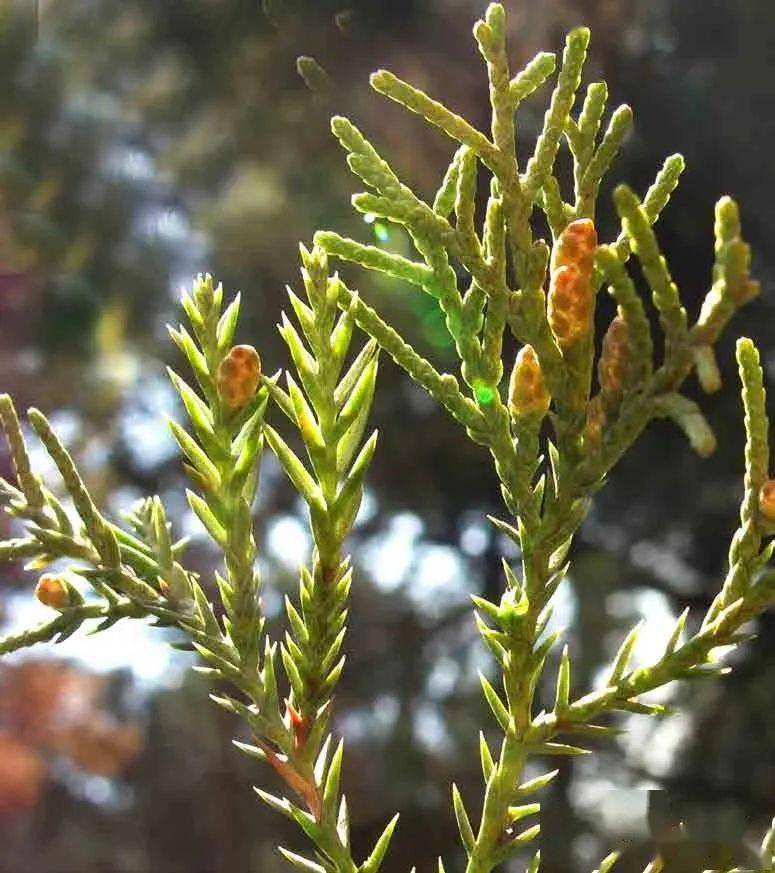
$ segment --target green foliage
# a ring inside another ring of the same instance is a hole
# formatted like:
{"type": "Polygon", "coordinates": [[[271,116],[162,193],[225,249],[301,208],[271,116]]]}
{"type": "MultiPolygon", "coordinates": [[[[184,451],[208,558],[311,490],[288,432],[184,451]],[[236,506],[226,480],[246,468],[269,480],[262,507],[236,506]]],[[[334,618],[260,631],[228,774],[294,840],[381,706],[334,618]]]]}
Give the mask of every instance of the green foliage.
{"type": "MultiPolygon", "coordinates": [[[[645,667],[630,666],[640,627],[626,635],[599,688],[580,692],[567,645],[558,658],[552,710],[535,713],[534,696],[560,635],[545,633],[556,591],[567,573],[569,548],[598,488],[651,420],[664,417],[676,422],[702,457],[715,449],[715,437],[699,406],[680,392],[693,370],[706,392],[720,387],[713,346],[737,309],[757,295],[735,201],[723,197],[717,207],[712,285],[697,321],[692,325],[653,228],[684,170],[680,155],[668,158],[644,198],[620,184],[613,197],[622,232],[610,243],[599,243],[594,223],[600,186],[632,124],[626,105],[612,112],[601,137],[608,93],[604,83],[590,83],[579,110],[575,110],[590,34],[584,27],[569,33],[542,130],[523,169],[518,165],[515,111],[554,73],[555,56],[542,53],[516,75],[509,69],[504,7],[494,2],[473,30],[487,69],[492,116],[490,135],[387,70],[372,75],[373,89],[430,122],[454,141],[456,150],[432,202],[410,189],[350,120],[336,116],[331,123],[352,171],[370,189],[352,197],[356,210],[405,226],[417,253],[409,258],[321,230],[311,251],[301,248],[304,297],[288,292],[297,327],[284,313],[278,329],[289,351],[293,373],[266,377],[255,348],[235,344],[240,297],[224,306],[223,289],[201,275],[181,301],[189,325],[169,329],[195,382],[169,371],[189,423],[169,422],[193,484],[187,502],[223,556],[223,569],[205,582],[187,570],[158,496],[141,501],[119,527],[98,510],[70,455],[39,411],[29,410],[28,421],[58,470],[71,508],[41,481],[31,465],[21,424],[9,396],[0,397],[0,414],[17,482],[0,482],[5,508],[24,525],[24,536],[0,544],[0,557],[27,560],[35,571],[64,558],[70,567],[38,588],[38,597],[58,613],[49,623],[0,641],[0,653],[66,637],[96,618],[100,631],[125,618],[146,618],[177,629],[219,689],[213,700],[245,721],[253,742],[235,742],[242,751],[269,764],[288,789],[288,798],[256,789],[259,799],[297,824],[315,846],[314,858],[280,849],[297,869],[330,873],[375,873],[383,867],[398,817],[391,820],[364,862],[352,859],[347,805],[341,790],[344,750],[328,732],[334,692],[341,673],[352,570],[344,546],[359,510],[377,433],[365,438],[381,349],[491,454],[509,520],[490,520],[521,549],[519,572],[504,561],[504,591],[498,602],[474,597],[477,627],[499,670],[498,683],[481,676],[482,691],[501,735],[497,755],[480,735],[483,801],[469,808],[453,784],[452,804],[469,873],[486,873],[528,848],[532,873],[540,870],[539,824],[519,824],[541,811],[534,798],[558,772],[524,780],[525,766],[532,757],[587,755],[586,738],[616,735],[613,712],[665,714],[642,696],[676,679],[714,677],[726,671],[715,654],[746,639],[744,627],[775,601],[775,572],[768,568],[775,511],[770,512],[768,427],[761,365],[751,340],[739,340],[737,351],[746,429],[744,495],[725,580],[696,633],[685,637],[686,612],[679,618],[660,658],[645,667]],[[306,504],[314,549],[309,566],[301,566],[298,599],[285,602],[289,629],[281,643],[269,640],[262,612],[252,514],[265,442],[306,504]],[[459,359],[460,374],[439,372],[337,276],[329,275],[329,256],[409,282],[437,304],[459,359]],[[596,354],[593,307],[603,286],[617,304],[617,318],[596,354]],[[636,256],[663,334],[657,361],[649,316],[626,265],[636,256]],[[572,163],[573,192],[563,192],[556,162],[566,156],[572,163]],[[514,370],[503,362],[508,333],[523,347],[514,370]],[[270,408],[290,421],[294,436],[288,439],[266,420],[270,408]],[[551,232],[551,245],[535,235],[542,213],[551,232]],[[359,351],[350,352],[355,326],[369,337],[359,351]],[[486,173],[490,186],[480,195],[477,184],[486,173]]],[[[325,74],[311,58],[300,58],[299,71],[314,90],[323,90],[325,74]]],[[[773,832],[762,843],[762,864],[772,864],[773,832]]],[[[599,864],[599,873],[615,869],[616,854],[599,864]]],[[[646,869],[663,869],[658,857],[646,869]]]]}
{"type": "Polygon", "coordinates": [[[287,392],[270,380],[267,385],[278,405],[297,427],[312,468],[310,473],[275,429],[266,426],[267,439],[293,484],[308,503],[315,548],[312,569],[301,568],[299,610],[290,601],[285,605],[292,630],[282,648],[282,657],[292,679],[292,706],[301,720],[298,729],[303,736],[316,723],[320,706],[329,699],[344,664],[340,654],[345,632],[346,606],[352,575],[348,560],[342,557],[342,544],[354,521],[362,498],[364,478],[376,446],[376,431],[362,444],[377,375],[377,346],[369,341],[342,376],[355,324],[350,309],[338,314],[339,279],[328,277],[326,256],[320,248],[309,252],[301,247],[307,304],[289,290],[289,297],[307,344],[284,314],[280,332],[288,347],[302,385],[287,375],[287,392]]]}
{"type": "Polygon", "coordinates": [[[493,3],[473,31],[487,65],[493,117],[490,138],[434,99],[385,70],[371,77],[374,89],[439,128],[459,146],[432,204],[413,192],[350,121],[335,117],[331,127],[347,152],[350,169],[374,192],[354,195],[354,208],[406,226],[417,252],[417,259],[402,258],[326,231],[315,238],[328,254],[409,282],[437,299],[460,359],[460,375],[442,374],[398,337],[373,309],[360,302],[354,313],[357,323],[491,453],[513,523],[497,523],[522,549],[522,571],[519,577],[506,566],[506,590],[499,604],[475,597],[480,634],[502,669],[502,692],[482,676],[484,696],[503,734],[500,754],[494,759],[485,742],[480,749],[486,790],[478,829],[473,826],[456,789],[452,798],[470,873],[492,870],[533,836],[530,831],[515,836],[507,823],[527,757],[539,754],[580,754],[586,749],[555,741],[562,734],[603,735],[617,732],[596,719],[613,710],[659,713],[660,707],[639,700],[641,695],[675,678],[714,675],[722,670],[712,659],[714,649],[741,641],[741,626],[773,600],[773,575],[762,570],[770,552],[761,550],[764,526],[755,506],[767,474],[766,418],[756,352],[747,340],[738,347],[748,435],[746,489],[740,530],[731,543],[729,575],[698,633],[681,644],[682,616],[661,660],[634,671],[628,666],[639,631],[630,632],[609,668],[607,686],[573,699],[571,662],[566,647],[560,660],[553,711],[533,715],[533,695],[555,639],[542,637],[551,599],[566,571],[565,556],[595,491],[652,418],[666,417],[678,423],[699,455],[712,454],[716,439],[699,407],[679,391],[694,368],[707,391],[719,387],[712,347],[736,309],[755,296],[759,286],[748,276],[749,250],[742,239],[737,206],[727,197],[717,205],[715,263],[711,289],[698,321],[691,326],[653,228],[684,170],[681,156],[669,156],[643,200],[622,184],[613,195],[622,230],[614,242],[596,246],[589,292],[583,282],[586,266],[568,236],[584,229],[579,220],[595,218],[598,188],[631,127],[632,113],[626,105],[614,110],[601,137],[608,90],[602,82],[589,85],[578,115],[573,112],[590,34],[582,28],[570,33],[542,131],[523,171],[517,164],[514,110],[552,73],[555,58],[542,54],[514,77],[507,63],[503,6],[493,3]],[[590,327],[572,322],[584,311],[583,294],[594,294],[607,285],[626,328],[622,380],[615,397],[594,391],[595,346],[590,327]],[[553,401],[546,422],[527,422],[504,396],[502,352],[505,331],[534,350],[553,401]],[[644,304],[625,266],[632,253],[639,259],[664,336],[662,360],[654,361],[654,342],[644,304]],[[534,237],[534,212],[543,212],[553,236],[550,294],[573,328],[561,338],[547,313],[548,246],[534,237]],[[566,201],[555,166],[565,142],[573,167],[573,194],[566,201]],[[477,229],[477,181],[485,171],[491,175],[484,225],[477,229]],[[562,269],[573,269],[563,291],[552,291],[562,269]],[[455,270],[468,274],[461,292],[455,270]]]}
{"type": "MultiPolygon", "coordinates": [[[[97,510],[70,456],[40,412],[30,409],[29,421],[60,472],[80,525],[75,528],[65,507],[33,471],[18,416],[8,395],[0,397],[0,412],[18,484],[1,483],[8,512],[27,522],[27,536],[1,544],[3,559],[28,558],[37,570],[62,557],[74,562],[61,580],[67,603],[57,607],[58,616],[43,626],[0,640],[0,652],[10,652],[43,641],[65,639],[88,620],[101,619],[97,631],[127,617],[154,617],[158,623],[178,628],[204,661],[203,672],[234,690],[213,695],[213,701],[245,719],[255,744],[235,743],[243,751],[271,764],[300,804],[257,791],[264,802],[296,821],[316,845],[322,864],[283,850],[285,858],[303,869],[379,870],[397,820],[393,820],[361,868],[350,857],[347,805],[340,791],[343,746],[330,755],[331,738],[327,731],[333,692],[344,663],[341,654],[352,571],[342,549],[361,502],[365,474],[376,445],[376,432],[363,441],[376,378],[377,346],[371,341],[349,360],[354,319],[349,311],[339,314],[340,280],[328,277],[325,252],[301,250],[307,303],[289,291],[290,300],[309,347],[284,315],[280,331],[290,350],[298,380],[287,374],[287,392],[273,379],[261,378],[260,361],[253,347],[233,345],[239,312],[239,296],[224,307],[223,289],[201,275],[181,301],[190,326],[169,329],[193,374],[196,388],[171,369],[169,373],[190,423],[188,429],[175,421],[169,423],[194,487],[187,494],[189,505],[223,556],[224,572],[215,574],[216,600],[210,599],[199,579],[180,564],[184,543],[174,541],[159,497],[144,499],[126,517],[128,530],[111,523],[97,510]],[[302,567],[298,607],[288,601],[289,632],[279,650],[289,692],[283,699],[277,677],[277,645],[265,638],[252,510],[259,481],[259,461],[266,438],[293,484],[308,503],[315,547],[311,569],[302,567]],[[311,472],[264,417],[270,395],[299,431],[311,465],[311,472]]],[[[50,595],[38,594],[42,602],[55,603],[50,595]]]]}

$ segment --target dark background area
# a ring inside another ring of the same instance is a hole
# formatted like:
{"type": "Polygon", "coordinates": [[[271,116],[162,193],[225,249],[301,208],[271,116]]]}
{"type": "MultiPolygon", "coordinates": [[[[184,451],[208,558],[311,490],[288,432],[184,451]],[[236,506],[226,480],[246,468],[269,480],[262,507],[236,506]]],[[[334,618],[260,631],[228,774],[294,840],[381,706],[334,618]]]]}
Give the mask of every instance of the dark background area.
{"type": "MultiPolygon", "coordinates": [[[[297,245],[323,226],[366,241],[375,231],[350,210],[349,197],[356,188],[327,125],[331,113],[350,115],[421,195],[431,197],[454,148],[443,136],[369,90],[368,72],[387,66],[485,128],[489,112],[485,73],[469,30],[485,6],[478,0],[399,0],[345,4],[345,0],[0,0],[0,389],[51,414],[104,506],[116,513],[142,494],[161,493],[180,531],[193,534],[188,560],[207,574],[217,561],[185,508],[183,476],[161,415],[176,410],[163,365],[177,360],[163,325],[178,320],[177,290],[205,268],[244,299],[240,340],[256,345],[269,373],[287,364],[276,329],[287,283],[298,286],[297,245]],[[314,94],[296,73],[295,60],[313,55],[327,71],[331,86],[314,94]]],[[[737,196],[764,294],[738,317],[718,349],[725,391],[702,401],[720,440],[717,455],[701,462],[669,425],[654,425],[615,472],[577,542],[558,608],[577,665],[573,689],[584,692],[626,632],[642,615],[649,620],[639,658],[653,657],[684,605],[699,617],[720,582],[741,492],[743,434],[733,359],[734,336],[754,335],[770,372],[775,361],[774,284],[775,6],[766,0],[509,0],[511,58],[515,71],[541,49],[560,50],[565,30],[581,22],[593,27],[586,82],[607,78],[612,104],[631,103],[636,126],[600,197],[601,237],[613,237],[610,187],[623,178],[643,192],[667,153],[682,151],[689,167],[657,230],[690,314],[695,316],[711,279],[713,204],[725,192],[737,196]]],[[[344,783],[353,816],[355,849],[361,855],[396,808],[403,814],[386,870],[430,871],[442,852],[449,872],[462,869],[448,791],[453,778],[474,809],[481,792],[476,733],[491,723],[479,696],[477,670],[492,671],[467,606],[468,593],[498,591],[503,541],[483,518],[500,510],[498,486],[485,456],[386,360],[381,368],[373,419],[381,433],[364,512],[350,543],[358,571],[335,727],[348,739],[344,783]]],[[[273,784],[270,774],[229,746],[241,727],[207,702],[207,684],[187,669],[188,657],[166,655],[162,631],[122,632],[120,627],[100,637],[6,660],[0,670],[0,873],[271,873],[285,868],[273,845],[301,846],[301,836],[257,802],[249,786],[273,784]]],[[[620,837],[642,789],[664,788],[701,835],[734,840],[758,837],[775,811],[775,614],[759,620],[756,638],[732,658],[736,670],[722,681],[668,690],[681,714],[662,724],[628,718],[628,732],[589,761],[564,763],[542,811],[542,849],[547,873],[590,870],[620,837]]],[[[275,465],[267,458],[256,517],[272,636],[282,632],[280,604],[309,548],[300,506],[275,465]]],[[[406,287],[347,269],[345,277],[424,353],[451,367],[451,350],[432,302],[406,287]]],[[[10,628],[25,618],[36,576],[15,566],[0,568],[0,619],[10,628]]],[[[530,149],[549,96],[545,86],[521,112],[520,139],[530,149]]],[[[387,244],[403,246],[399,232],[389,230],[387,244]]],[[[0,452],[0,474],[8,475],[8,458],[0,452]]]]}

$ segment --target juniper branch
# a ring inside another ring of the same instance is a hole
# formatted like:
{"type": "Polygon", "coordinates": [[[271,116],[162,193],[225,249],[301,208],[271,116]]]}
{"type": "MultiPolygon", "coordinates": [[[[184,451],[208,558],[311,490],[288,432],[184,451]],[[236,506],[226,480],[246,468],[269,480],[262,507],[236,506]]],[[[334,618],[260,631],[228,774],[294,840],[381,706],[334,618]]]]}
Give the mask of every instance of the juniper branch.
{"type": "Polygon", "coordinates": [[[297,757],[311,768],[321,749],[325,734],[317,729],[312,743],[309,738],[318,721],[327,719],[332,694],[343,665],[341,649],[345,631],[346,607],[351,580],[350,561],[342,556],[342,545],[354,521],[361,499],[364,475],[374,451],[376,434],[360,446],[375,386],[377,361],[373,342],[339,381],[352,336],[353,316],[348,309],[337,320],[339,281],[328,277],[326,255],[318,247],[309,252],[302,248],[303,272],[307,303],[289,293],[309,349],[286,318],[280,329],[307,395],[288,375],[288,393],[275,386],[273,396],[291,408],[313,469],[311,473],[273,428],[267,428],[268,441],[293,482],[302,476],[309,482],[308,499],[315,551],[311,568],[301,570],[299,607],[287,601],[286,607],[292,629],[281,652],[293,693],[287,702],[287,717],[295,738],[297,757]]]}
{"type": "Polygon", "coordinates": [[[195,436],[175,422],[170,422],[170,429],[187,461],[185,468],[200,493],[189,491],[187,495],[191,508],[224,554],[226,577],[217,576],[218,587],[225,611],[224,624],[226,633],[242,661],[246,675],[258,674],[263,624],[259,601],[260,579],[255,563],[256,548],[252,530],[251,508],[258,480],[257,465],[263,442],[262,425],[268,393],[265,389],[257,390],[260,376],[260,363],[253,347],[232,345],[241,302],[237,296],[223,311],[223,292],[208,275],[197,278],[191,295],[184,295],[182,302],[196,339],[196,344],[182,329],[170,328],[170,335],[187,358],[195,372],[205,397],[204,402],[183,379],[170,369],[170,378],[181,396],[195,436]]]}
{"type": "MultiPolygon", "coordinates": [[[[352,128],[339,121],[334,129],[350,153],[349,166],[378,192],[379,197],[357,195],[354,204],[406,225],[436,283],[419,264],[407,264],[327,233],[316,238],[330,253],[414,282],[439,300],[460,358],[464,387],[439,374],[365,304],[343,288],[339,306],[352,308],[357,323],[459,421],[476,441],[489,448],[513,522],[495,523],[522,548],[521,579],[506,566],[506,587],[499,603],[476,598],[478,630],[501,668],[503,692],[484,682],[484,694],[503,733],[500,755],[482,754],[485,795],[479,826],[473,825],[458,793],[452,796],[470,873],[486,873],[536,836],[531,828],[516,836],[508,823],[526,758],[536,754],[577,754],[583,749],[550,741],[564,718],[574,720],[579,704],[570,702],[570,660],[564,655],[558,675],[556,713],[536,722],[532,714],[533,696],[553,640],[540,641],[550,601],[564,575],[569,546],[602,480],[654,417],[672,417],[701,454],[711,451],[716,442],[698,406],[678,392],[695,365],[705,385],[714,384],[713,344],[734,310],[758,290],[748,275],[748,255],[732,205],[718,207],[715,282],[698,325],[691,328],[652,227],[666,205],[684,166],[681,156],[669,157],[642,202],[622,185],[614,199],[624,230],[613,245],[598,249],[593,222],[600,183],[631,126],[631,111],[625,106],[616,110],[598,143],[607,94],[603,83],[591,84],[578,119],[571,117],[590,34],[583,28],[569,34],[562,67],[534,154],[521,176],[517,169],[514,107],[548,75],[554,60],[542,55],[517,77],[510,77],[505,40],[505,11],[494,2],[474,32],[487,65],[492,111],[491,139],[421,91],[383,71],[372,79],[377,90],[421,115],[460,143],[431,209],[403,186],[385,160],[352,128]],[[640,259],[666,339],[664,361],[655,367],[649,318],[624,265],[634,250],[640,259]],[[594,364],[593,315],[595,294],[604,280],[618,305],[618,317],[606,337],[598,364],[599,393],[592,397],[594,364]],[[479,233],[473,220],[475,164],[478,159],[493,175],[484,228],[479,233]],[[574,163],[575,200],[565,204],[554,169],[562,135],[568,139],[574,163]],[[507,326],[523,345],[512,373],[507,407],[501,394],[503,328],[507,326]],[[533,241],[530,216],[536,203],[546,211],[555,241],[550,264],[547,244],[533,241]],[[450,285],[449,258],[456,258],[470,275],[470,288],[463,297],[450,285]],[[552,429],[541,464],[539,435],[546,412],[552,429]],[[513,274],[519,287],[508,287],[513,274]]],[[[730,613],[734,598],[730,590],[704,636],[672,651],[647,674],[628,675],[627,660],[636,636],[629,636],[611,673],[616,679],[599,700],[637,708],[637,690],[672,673],[699,669],[720,639],[736,638],[738,623],[764,606],[764,589],[751,582],[754,572],[750,533],[734,542],[734,591],[749,590],[751,600],[730,613]]],[[[584,722],[586,732],[606,733],[609,728],[584,722]]]]}

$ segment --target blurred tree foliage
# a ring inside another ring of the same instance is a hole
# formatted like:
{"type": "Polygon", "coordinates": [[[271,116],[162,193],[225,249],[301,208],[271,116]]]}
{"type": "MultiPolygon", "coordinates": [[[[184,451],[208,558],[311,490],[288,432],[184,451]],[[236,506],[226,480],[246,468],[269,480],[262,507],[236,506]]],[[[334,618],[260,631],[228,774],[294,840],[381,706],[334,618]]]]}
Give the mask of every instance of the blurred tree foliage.
{"type": "MultiPolygon", "coordinates": [[[[482,4],[473,0],[397,0],[391,3],[298,0],[4,0],[0,16],[0,387],[74,420],[71,440],[101,494],[167,491],[178,477],[174,450],[145,424],[143,410],[170,402],[159,385],[162,359],[171,354],[160,328],[173,307],[169,289],[205,266],[232,288],[244,290],[245,333],[271,370],[285,364],[273,324],[285,282],[296,277],[296,243],[323,225],[403,251],[407,241],[378,224],[355,223],[348,202],[351,187],[326,121],[333,110],[353,116],[390,154],[412,185],[428,193],[449,157],[447,142],[398,110],[366,98],[368,71],[387,65],[484,124],[487,91],[468,31],[482,4]],[[298,55],[313,57],[325,74],[305,81],[295,68],[298,55]]],[[[405,812],[394,845],[424,869],[455,832],[444,808],[452,774],[465,795],[474,781],[474,725],[480,715],[475,669],[487,665],[464,602],[468,591],[490,591],[499,583],[496,533],[471,525],[469,512],[495,508],[498,489],[477,449],[454,433],[425,399],[385,365],[374,409],[383,435],[372,472],[371,508],[357,530],[352,552],[363,568],[352,606],[359,616],[348,639],[350,663],[339,697],[339,721],[350,751],[344,785],[354,814],[354,844],[364,847],[393,806],[405,812]],[[422,590],[432,585],[447,608],[430,613],[422,590]]],[[[775,7],[759,0],[604,0],[514,1],[512,40],[523,62],[540,48],[555,48],[566,28],[584,22],[593,28],[592,64],[608,80],[613,100],[632,103],[637,127],[610,184],[625,178],[642,189],[665,155],[679,148],[690,166],[661,224],[661,236],[685,295],[698,307],[712,260],[712,203],[728,190],[740,199],[764,294],[742,317],[738,331],[755,334],[767,354],[775,339],[766,317],[772,305],[775,256],[768,232],[775,224],[772,91],[775,68],[775,7]]],[[[129,772],[98,802],[67,780],[53,781],[33,812],[0,813],[1,873],[280,871],[282,861],[271,852],[278,823],[245,801],[251,768],[227,747],[235,727],[225,714],[201,706],[202,685],[192,676],[179,687],[157,690],[145,701],[143,751],[129,772]]],[[[655,427],[617,471],[577,551],[566,620],[575,620],[572,648],[590,677],[614,643],[601,632],[612,614],[628,627],[634,614],[703,603],[722,569],[724,544],[734,526],[742,440],[734,391],[708,404],[721,449],[709,462],[689,456],[670,427],[655,427]]],[[[726,818],[760,824],[775,807],[775,724],[765,718],[775,678],[770,614],[728,681],[681,693],[689,707],[673,765],[652,769],[639,748],[670,745],[669,729],[627,742],[595,768],[567,763],[554,789],[543,836],[547,871],[578,871],[600,848],[574,837],[603,823],[596,792],[608,785],[666,785],[678,798],[715,804],[726,818]]],[[[444,361],[449,340],[428,297],[353,272],[349,275],[421,349],[444,361]]],[[[295,539],[281,541],[299,511],[271,468],[256,518],[274,583],[266,593],[270,606],[296,570],[295,539]]],[[[732,336],[719,349],[724,376],[733,374],[732,336]]],[[[191,546],[203,564],[214,560],[201,540],[191,546]]],[[[18,573],[0,579],[9,588],[24,581],[18,573]]]]}

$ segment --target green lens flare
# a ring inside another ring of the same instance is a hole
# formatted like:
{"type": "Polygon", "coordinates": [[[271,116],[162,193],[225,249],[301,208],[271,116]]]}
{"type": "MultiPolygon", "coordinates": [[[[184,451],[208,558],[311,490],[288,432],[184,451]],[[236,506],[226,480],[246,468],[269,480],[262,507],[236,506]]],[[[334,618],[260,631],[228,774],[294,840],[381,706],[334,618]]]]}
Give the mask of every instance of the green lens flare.
{"type": "Polygon", "coordinates": [[[474,391],[477,402],[481,405],[488,405],[493,402],[495,396],[495,392],[493,388],[485,383],[477,380],[474,385],[474,391]]]}

